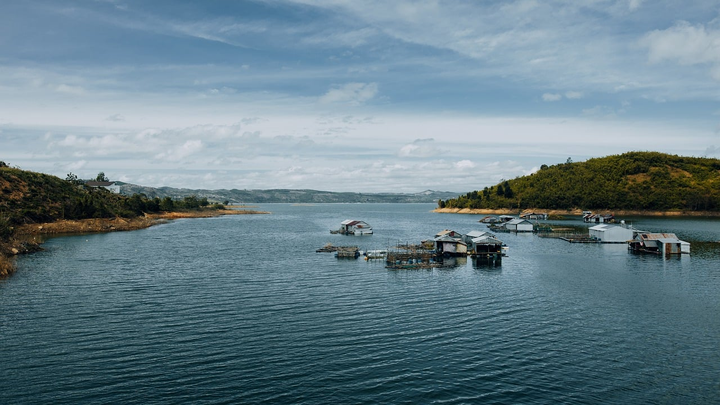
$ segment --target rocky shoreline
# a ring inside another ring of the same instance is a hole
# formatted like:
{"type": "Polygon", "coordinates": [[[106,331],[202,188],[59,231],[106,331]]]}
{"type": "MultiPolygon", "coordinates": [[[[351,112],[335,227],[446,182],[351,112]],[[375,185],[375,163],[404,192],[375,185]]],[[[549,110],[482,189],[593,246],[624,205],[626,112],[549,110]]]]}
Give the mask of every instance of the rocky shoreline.
{"type": "Polygon", "coordinates": [[[28,224],[17,227],[11,240],[7,242],[0,242],[0,278],[8,276],[15,271],[14,257],[18,255],[36,252],[41,250],[41,235],[55,235],[85,233],[97,233],[138,230],[176,219],[189,218],[206,218],[227,215],[267,214],[270,212],[241,209],[226,209],[222,210],[210,210],[179,212],[171,212],[156,214],[147,214],[143,217],[129,218],[98,218],[79,220],[61,220],[49,223],[28,224]]]}

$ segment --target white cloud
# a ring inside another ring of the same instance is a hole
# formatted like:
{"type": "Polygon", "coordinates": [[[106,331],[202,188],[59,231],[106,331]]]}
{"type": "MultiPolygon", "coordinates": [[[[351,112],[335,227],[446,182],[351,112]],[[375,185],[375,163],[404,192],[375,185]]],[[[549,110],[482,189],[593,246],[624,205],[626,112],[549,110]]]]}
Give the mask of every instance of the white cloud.
{"type": "Polygon", "coordinates": [[[104,119],[105,121],[118,122],[123,122],[125,121],[125,117],[123,115],[119,114],[115,114],[110,116],[104,119]]]}
{"type": "Polygon", "coordinates": [[[74,171],[75,171],[79,170],[83,168],[87,165],[87,161],[85,160],[81,160],[79,161],[73,162],[66,165],[67,170],[74,171]]]}
{"type": "Polygon", "coordinates": [[[610,107],[601,105],[597,105],[597,106],[590,108],[582,110],[583,115],[590,117],[597,118],[609,119],[617,117],[618,112],[614,109],[610,107]]]}
{"type": "Polygon", "coordinates": [[[326,94],[319,98],[319,102],[323,104],[337,104],[360,105],[374,98],[378,92],[378,87],[377,83],[362,83],[354,82],[331,88],[326,94]]]}
{"type": "Polygon", "coordinates": [[[550,93],[546,93],[542,95],[542,97],[543,101],[547,102],[551,102],[558,101],[562,99],[562,95],[560,94],[550,93]]]}
{"type": "Polygon", "coordinates": [[[565,97],[568,99],[580,99],[584,97],[584,95],[582,92],[574,91],[569,91],[565,93],[565,97]]]}
{"type": "Polygon", "coordinates": [[[438,156],[444,153],[440,148],[434,146],[434,138],[428,138],[424,139],[417,139],[411,143],[401,147],[397,155],[401,157],[424,158],[438,156]]]}
{"type": "Polygon", "coordinates": [[[203,149],[203,142],[200,140],[188,140],[183,144],[170,150],[160,153],[155,156],[155,159],[163,161],[174,162],[178,162],[185,159],[203,149]]]}
{"type": "Polygon", "coordinates": [[[632,11],[636,10],[641,7],[641,6],[644,1],[645,0],[629,0],[629,2],[628,7],[630,11],[632,11]]]}
{"type": "Polygon", "coordinates": [[[469,160],[462,160],[455,163],[455,168],[459,169],[460,170],[465,170],[472,169],[476,167],[475,163],[469,160]]]}
{"type": "Polygon", "coordinates": [[[713,64],[712,72],[716,80],[720,80],[720,75],[716,75],[720,62],[720,30],[708,28],[702,24],[692,24],[686,21],[681,21],[666,30],[655,30],[647,33],[640,43],[648,48],[648,59],[650,63],[657,63],[665,61],[673,61],[681,65],[713,64]]]}
{"type": "Polygon", "coordinates": [[[62,93],[70,94],[75,95],[81,95],[85,93],[85,89],[79,86],[75,86],[64,84],[60,84],[55,87],[55,91],[62,93]]]}

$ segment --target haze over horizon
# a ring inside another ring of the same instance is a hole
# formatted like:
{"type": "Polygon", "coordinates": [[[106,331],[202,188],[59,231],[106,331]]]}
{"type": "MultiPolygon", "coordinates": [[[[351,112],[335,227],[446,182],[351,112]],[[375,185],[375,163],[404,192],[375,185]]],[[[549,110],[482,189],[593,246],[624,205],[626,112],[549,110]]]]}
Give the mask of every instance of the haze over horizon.
{"type": "Polygon", "coordinates": [[[471,191],[534,172],[541,166],[639,150],[720,158],[720,1],[593,0],[584,2],[527,0],[470,2],[458,0],[438,1],[261,0],[251,1],[30,0],[0,3],[0,160],[21,168],[64,177],[70,172],[87,179],[102,171],[111,179],[145,186],[199,189],[304,189],[363,192],[471,191]]]}

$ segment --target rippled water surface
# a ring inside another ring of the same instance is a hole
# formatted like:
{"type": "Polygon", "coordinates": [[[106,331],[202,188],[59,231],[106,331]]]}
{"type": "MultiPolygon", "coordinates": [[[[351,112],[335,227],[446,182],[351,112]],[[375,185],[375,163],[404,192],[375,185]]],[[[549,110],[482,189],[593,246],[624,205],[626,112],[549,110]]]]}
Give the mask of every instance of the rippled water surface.
{"type": "MultiPolygon", "coordinates": [[[[362,249],[385,248],[398,242],[419,242],[446,228],[464,232],[486,229],[477,216],[432,214],[433,205],[343,204],[303,206],[281,205],[260,206],[274,214],[181,220],[140,231],[55,238],[45,242],[46,251],[21,258],[17,274],[0,282],[0,403],[326,403],[713,403],[720,394],[720,231],[719,220],[632,218],[633,225],[646,230],[672,232],[692,243],[693,255],[670,259],[630,254],[624,245],[575,244],[524,234],[497,234],[509,247],[509,254],[499,266],[482,266],[460,260],[457,267],[428,270],[387,270],[381,261],[341,260],[315,250],[326,243],[359,245],[362,249]],[[376,229],[373,236],[357,237],[328,234],[347,218],[364,219],[376,229]]],[[[567,220],[557,225],[579,225],[580,220],[567,220]]]]}

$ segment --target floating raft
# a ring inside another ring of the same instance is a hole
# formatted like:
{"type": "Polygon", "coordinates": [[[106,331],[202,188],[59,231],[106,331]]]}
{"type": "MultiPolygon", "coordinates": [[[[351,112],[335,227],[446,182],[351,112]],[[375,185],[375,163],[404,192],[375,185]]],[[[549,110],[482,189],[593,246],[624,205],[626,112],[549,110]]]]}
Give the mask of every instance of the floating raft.
{"type": "Polygon", "coordinates": [[[360,249],[356,246],[335,246],[330,243],[325,244],[323,247],[316,250],[316,252],[320,253],[327,252],[336,252],[340,250],[356,250],[360,249]]]}

